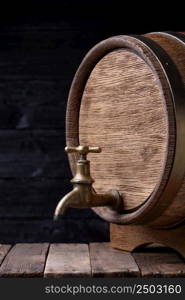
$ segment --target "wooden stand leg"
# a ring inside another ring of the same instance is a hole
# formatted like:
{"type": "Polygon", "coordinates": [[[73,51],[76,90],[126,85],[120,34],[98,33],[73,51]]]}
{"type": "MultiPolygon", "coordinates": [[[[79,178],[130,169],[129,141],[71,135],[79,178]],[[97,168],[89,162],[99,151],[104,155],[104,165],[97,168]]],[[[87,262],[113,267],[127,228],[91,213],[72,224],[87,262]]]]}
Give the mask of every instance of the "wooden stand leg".
{"type": "Polygon", "coordinates": [[[181,254],[185,259],[185,224],[181,227],[173,229],[154,229],[148,226],[134,225],[119,225],[111,224],[110,228],[110,232],[111,246],[115,248],[128,251],[132,251],[136,248],[140,246],[149,244],[154,243],[160,244],[171,248],[175,250],[181,254]]]}

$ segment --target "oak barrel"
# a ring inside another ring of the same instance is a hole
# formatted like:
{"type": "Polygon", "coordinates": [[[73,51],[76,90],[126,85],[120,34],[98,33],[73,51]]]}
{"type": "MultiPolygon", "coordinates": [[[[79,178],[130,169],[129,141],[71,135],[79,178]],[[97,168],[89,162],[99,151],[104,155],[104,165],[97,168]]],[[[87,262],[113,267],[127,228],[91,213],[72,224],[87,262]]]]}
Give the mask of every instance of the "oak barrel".
{"type": "MultiPolygon", "coordinates": [[[[123,200],[123,211],[119,213],[112,213],[106,208],[92,208],[96,213],[109,222],[119,224],[148,224],[155,227],[172,227],[184,221],[185,217],[185,37],[184,33],[160,32],[142,35],[116,36],[102,41],[90,50],[79,67],[72,83],[69,95],[66,116],[66,135],[67,145],[74,146],[81,144],[100,146],[103,150],[101,154],[89,154],[92,176],[95,180],[94,187],[97,192],[106,192],[111,189],[116,189],[121,193],[123,200]]],[[[77,154],[70,153],[69,158],[71,169],[74,175],[77,154]]]]}

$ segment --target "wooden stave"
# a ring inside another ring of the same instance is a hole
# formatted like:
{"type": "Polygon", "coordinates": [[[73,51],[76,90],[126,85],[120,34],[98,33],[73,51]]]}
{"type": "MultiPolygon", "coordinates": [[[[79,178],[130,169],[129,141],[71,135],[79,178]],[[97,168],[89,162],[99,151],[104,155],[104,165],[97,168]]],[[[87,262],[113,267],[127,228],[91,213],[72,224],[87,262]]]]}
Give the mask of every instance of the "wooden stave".
{"type": "MultiPolygon", "coordinates": [[[[151,39],[157,43],[169,54],[176,66],[180,74],[184,88],[184,100],[185,98],[185,67],[184,69],[185,61],[185,36],[183,33],[169,32],[154,32],[144,35],[151,39]],[[174,54],[170,45],[169,40],[173,41],[175,45],[176,43],[174,54]],[[179,61],[179,57],[183,57],[183,62],[179,61]],[[176,54],[178,46],[181,50],[176,54]]],[[[176,194],[174,197],[173,201],[169,207],[165,210],[161,216],[153,221],[149,223],[151,225],[155,227],[165,227],[170,228],[179,225],[184,222],[185,218],[185,199],[183,205],[182,202],[185,197],[185,172],[176,194]]],[[[182,149],[185,149],[185,134],[184,137],[181,137],[183,144],[181,144],[182,149]]],[[[185,127],[185,111],[184,109],[182,117],[184,123],[183,128],[185,127]]],[[[185,166],[185,161],[183,158],[179,163],[185,166]]],[[[178,127],[176,133],[178,137],[178,127]]],[[[176,119],[178,116],[176,113],[176,119]]]]}
{"type": "MultiPolygon", "coordinates": [[[[66,124],[66,130],[67,128],[66,135],[67,143],[74,146],[78,145],[78,138],[73,136],[73,137],[70,136],[71,128],[71,124],[73,116],[71,118],[71,105],[73,101],[76,101],[75,96],[74,90],[78,88],[78,84],[82,84],[79,92],[82,96],[83,91],[87,78],[85,80],[83,77],[84,83],[79,82],[79,77],[81,81],[84,74],[84,68],[90,67],[90,64],[87,64],[89,57],[94,59],[98,61],[101,57],[98,57],[99,53],[99,48],[100,44],[104,46],[104,52],[102,56],[103,57],[107,51],[107,41],[111,42],[109,38],[108,40],[103,41],[97,45],[90,51],[84,59],[77,72],[74,79],[69,95],[67,111],[66,124]]],[[[134,217],[128,218],[123,222],[119,222],[117,214],[110,213],[110,211],[106,208],[97,208],[93,209],[98,215],[102,217],[109,222],[113,222],[117,224],[127,224],[132,223],[139,224],[151,222],[151,217],[152,215],[154,220],[157,217],[152,213],[151,206],[153,206],[152,209],[156,208],[154,201],[147,212],[146,209],[146,203],[140,207],[140,212],[136,211],[131,214],[134,217]],[[150,214],[148,214],[149,210],[150,210],[150,214]]],[[[112,38],[112,42],[115,42],[115,39],[125,39],[125,42],[130,43],[134,41],[138,43],[137,46],[142,44],[140,43],[149,39],[144,37],[145,38],[135,36],[136,37],[126,36],[112,38]]],[[[69,156],[70,165],[74,174],[76,156],[72,155],[74,156],[69,156]]],[[[164,210],[164,206],[160,213],[157,207],[157,216],[161,215],[164,210]]],[[[80,102],[75,108],[79,111],[80,107],[80,102]]],[[[156,43],[154,47],[160,47],[156,43]]],[[[74,119],[77,121],[78,117],[77,115],[74,119]]],[[[75,127],[76,132],[79,131],[75,127]]],[[[88,71],[90,75],[90,70],[88,70],[88,71]]],[[[144,44],[144,49],[146,46],[144,44]]],[[[171,161],[172,165],[174,163],[171,161]]],[[[173,156],[173,153],[170,155],[173,156]]],[[[156,210],[155,213],[156,215],[156,210]]],[[[159,225],[161,224],[156,224],[159,225]]]]}

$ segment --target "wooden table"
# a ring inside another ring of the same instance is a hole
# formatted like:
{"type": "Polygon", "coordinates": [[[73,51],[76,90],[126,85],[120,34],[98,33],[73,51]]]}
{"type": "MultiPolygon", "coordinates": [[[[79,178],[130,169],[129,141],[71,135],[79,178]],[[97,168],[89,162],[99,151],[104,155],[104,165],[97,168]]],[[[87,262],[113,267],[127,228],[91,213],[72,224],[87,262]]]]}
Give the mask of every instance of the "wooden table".
{"type": "Polygon", "coordinates": [[[72,244],[28,243],[30,244],[0,245],[0,277],[85,277],[185,277],[185,262],[178,254],[169,249],[163,247],[143,249],[139,251],[131,253],[111,248],[109,243],[72,244]]]}

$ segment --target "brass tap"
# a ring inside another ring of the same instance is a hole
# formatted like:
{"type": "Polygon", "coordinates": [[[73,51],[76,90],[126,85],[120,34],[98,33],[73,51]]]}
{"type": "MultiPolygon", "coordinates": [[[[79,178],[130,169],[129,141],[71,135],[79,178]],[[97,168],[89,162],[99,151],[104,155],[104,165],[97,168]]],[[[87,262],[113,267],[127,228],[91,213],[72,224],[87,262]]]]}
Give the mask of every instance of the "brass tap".
{"type": "Polygon", "coordinates": [[[73,185],[73,190],[63,197],[59,202],[55,210],[54,219],[57,219],[59,215],[63,215],[68,207],[75,208],[86,208],[103,206],[107,206],[114,211],[119,211],[122,206],[122,200],[120,195],[117,190],[112,190],[107,193],[103,194],[97,194],[93,188],[92,185],[94,181],[90,174],[90,161],[86,159],[88,153],[101,153],[101,147],[95,147],[83,146],[79,145],[78,147],[65,147],[65,151],[69,153],[73,152],[77,152],[80,156],[77,162],[76,174],[75,175],[71,182],[73,185]]]}

